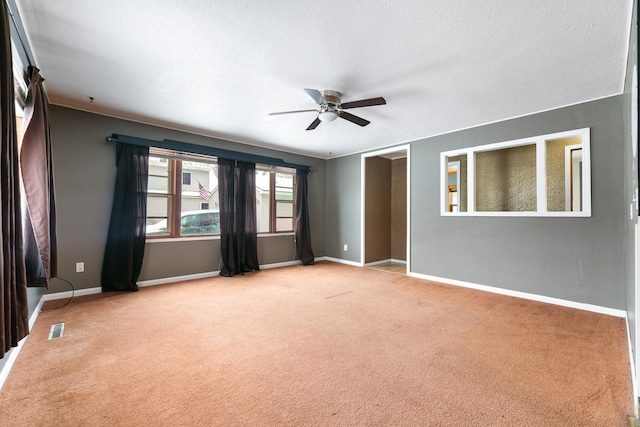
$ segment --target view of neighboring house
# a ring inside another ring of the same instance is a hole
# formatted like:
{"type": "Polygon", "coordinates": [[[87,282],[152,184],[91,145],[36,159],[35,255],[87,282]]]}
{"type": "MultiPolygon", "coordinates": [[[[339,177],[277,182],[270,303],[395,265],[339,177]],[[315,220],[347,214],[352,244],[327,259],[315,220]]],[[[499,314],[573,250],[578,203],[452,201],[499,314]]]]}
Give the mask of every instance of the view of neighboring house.
{"type": "MultiPolygon", "coordinates": [[[[194,229],[186,215],[201,215],[205,212],[219,212],[217,164],[183,160],[181,173],[182,177],[181,183],[182,187],[181,208],[183,220],[182,228],[188,227],[194,229]]],[[[166,221],[169,214],[170,205],[168,193],[170,182],[169,176],[170,172],[169,159],[151,155],[149,159],[149,193],[147,209],[148,224],[147,233],[151,235],[160,235],[167,232],[166,221]]],[[[292,174],[278,173],[276,177],[275,187],[277,204],[276,230],[291,230],[293,226],[293,184],[294,178],[292,174]]],[[[270,192],[271,184],[269,171],[257,169],[256,174],[256,211],[257,229],[259,233],[268,233],[270,229],[270,192]]],[[[206,232],[195,232],[187,234],[212,234],[210,229],[206,232]]]]}

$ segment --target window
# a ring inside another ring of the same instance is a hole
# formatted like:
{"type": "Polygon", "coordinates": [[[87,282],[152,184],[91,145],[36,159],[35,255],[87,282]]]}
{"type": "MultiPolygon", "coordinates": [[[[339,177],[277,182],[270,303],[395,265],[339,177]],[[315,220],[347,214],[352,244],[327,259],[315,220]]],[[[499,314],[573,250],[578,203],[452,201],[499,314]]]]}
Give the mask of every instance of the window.
{"type": "Polygon", "coordinates": [[[591,215],[590,164],[590,130],[586,128],[518,140],[468,148],[441,153],[441,215],[510,216],[574,216],[583,217],[591,215]]]}
{"type": "MultiPolygon", "coordinates": [[[[18,107],[21,112],[24,107],[28,89],[27,81],[25,73],[26,68],[23,64],[19,51],[16,47],[12,38],[11,42],[12,54],[12,66],[14,86],[14,95],[16,102],[16,107],[18,107]]],[[[21,127],[17,128],[20,132],[21,127]]]]}
{"type": "Polygon", "coordinates": [[[28,89],[24,71],[25,68],[22,64],[21,58],[15,45],[12,38],[11,42],[12,52],[12,66],[14,86],[15,111],[16,113],[16,126],[18,141],[18,147],[21,147],[23,134],[22,133],[22,126],[24,113],[23,109],[24,109],[27,91],[28,89]]]}
{"type": "MultiPolygon", "coordinates": [[[[216,235],[220,233],[217,169],[217,158],[187,154],[154,148],[150,148],[149,161],[148,192],[147,207],[147,236],[151,238],[184,237],[210,235],[216,235]]],[[[257,227],[258,233],[292,232],[294,223],[295,170],[259,165],[256,168],[256,199],[257,227]]]]}
{"type": "Polygon", "coordinates": [[[191,184],[191,173],[189,172],[184,172],[183,170],[182,177],[182,184],[185,186],[190,186],[191,184]]]}
{"type": "Polygon", "coordinates": [[[149,159],[148,195],[147,204],[147,236],[175,237],[219,234],[220,230],[217,191],[217,159],[204,156],[189,155],[151,148],[149,159]],[[174,178],[181,177],[180,181],[174,178]]]}
{"type": "Polygon", "coordinates": [[[171,211],[172,201],[172,186],[170,180],[170,174],[172,170],[169,163],[160,158],[149,155],[149,172],[148,183],[146,235],[163,234],[167,234],[170,230],[170,225],[169,216],[171,211]]]}
{"type": "Polygon", "coordinates": [[[293,221],[295,209],[294,203],[295,187],[295,170],[284,168],[274,168],[262,165],[258,165],[256,169],[256,201],[257,223],[258,233],[269,233],[292,232],[294,229],[294,221],[293,221]]]}
{"type": "Polygon", "coordinates": [[[256,205],[257,227],[258,233],[269,233],[271,229],[270,219],[271,215],[271,174],[270,170],[265,170],[260,168],[256,168],[256,205]]]}
{"type": "Polygon", "coordinates": [[[279,173],[272,173],[272,178],[275,182],[274,201],[275,208],[272,212],[272,229],[276,232],[293,231],[294,201],[294,180],[295,176],[291,174],[279,173]]]}

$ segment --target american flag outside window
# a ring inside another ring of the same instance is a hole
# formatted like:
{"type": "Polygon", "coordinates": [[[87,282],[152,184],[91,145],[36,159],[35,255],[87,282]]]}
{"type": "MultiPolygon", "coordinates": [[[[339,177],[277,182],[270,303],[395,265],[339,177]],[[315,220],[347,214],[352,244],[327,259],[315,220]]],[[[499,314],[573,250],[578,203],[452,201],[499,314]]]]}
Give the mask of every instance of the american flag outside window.
{"type": "Polygon", "coordinates": [[[207,200],[209,199],[210,195],[205,188],[200,182],[198,182],[199,186],[199,194],[202,199],[207,200]]]}

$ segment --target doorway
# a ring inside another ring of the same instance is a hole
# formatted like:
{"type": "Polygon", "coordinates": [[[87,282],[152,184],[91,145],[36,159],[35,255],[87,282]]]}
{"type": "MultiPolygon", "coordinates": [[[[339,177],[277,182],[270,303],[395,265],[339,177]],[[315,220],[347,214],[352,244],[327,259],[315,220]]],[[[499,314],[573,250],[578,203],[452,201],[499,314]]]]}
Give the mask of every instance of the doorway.
{"type": "Polygon", "coordinates": [[[410,268],[410,146],[407,145],[363,154],[361,160],[362,181],[361,198],[362,202],[361,235],[361,265],[370,267],[409,274],[410,268]]]}

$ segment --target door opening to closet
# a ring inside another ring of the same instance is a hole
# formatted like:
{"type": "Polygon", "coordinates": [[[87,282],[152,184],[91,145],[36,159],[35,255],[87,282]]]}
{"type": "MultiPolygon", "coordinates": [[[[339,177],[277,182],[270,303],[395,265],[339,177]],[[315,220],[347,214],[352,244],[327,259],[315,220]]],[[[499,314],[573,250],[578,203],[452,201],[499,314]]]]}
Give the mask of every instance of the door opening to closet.
{"type": "Polygon", "coordinates": [[[362,259],[362,264],[368,267],[405,274],[409,273],[409,231],[409,146],[405,146],[392,149],[362,155],[363,181],[362,198],[363,202],[362,259]]]}

